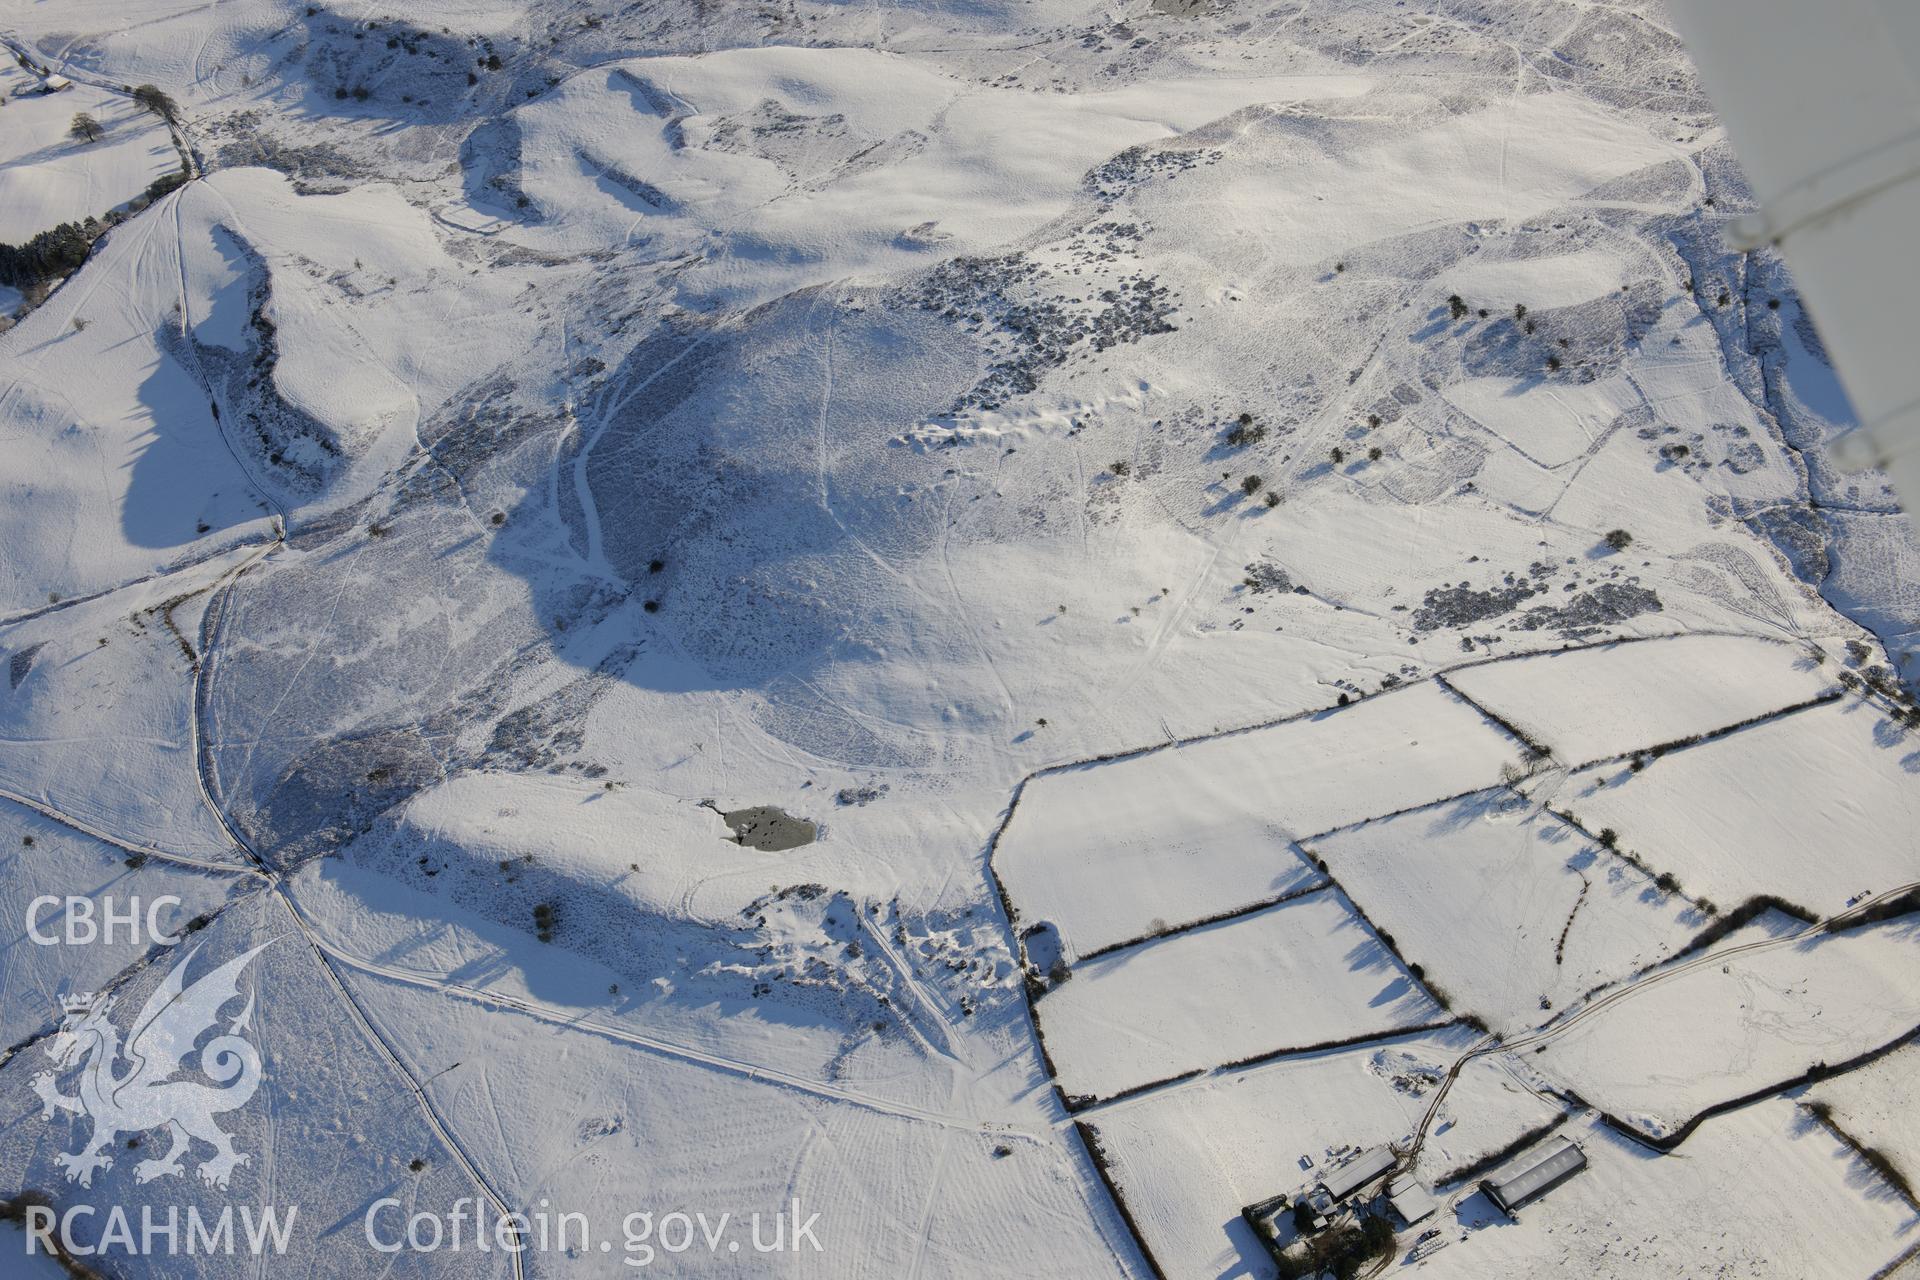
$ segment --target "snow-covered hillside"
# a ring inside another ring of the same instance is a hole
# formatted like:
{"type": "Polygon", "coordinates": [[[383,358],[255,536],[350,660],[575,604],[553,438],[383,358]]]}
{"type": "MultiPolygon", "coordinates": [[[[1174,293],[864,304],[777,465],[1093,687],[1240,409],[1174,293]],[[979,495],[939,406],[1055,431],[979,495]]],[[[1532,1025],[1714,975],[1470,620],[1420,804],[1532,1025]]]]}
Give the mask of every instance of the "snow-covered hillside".
{"type": "Polygon", "coordinates": [[[1369,1215],[1284,1208],[1366,1147],[1438,1201],[1435,1217],[1385,1216],[1393,1264],[1470,1275],[1869,1277],[1920,1251],[1920,1126],[1903,1112],[1920,870],[1920,543],[1880,477],[1837,472],[1822,450],[1853,416],[1780,257],[1723,247],[1748,188],[1657,0],[909,0],[905,3],[516,0],[0,0],[0,886],[0,1250],[56,1212],[75,1275],[560,1277],[622,1275],[1269,1277],[1369,1215]],[[280,1250],[126,1248],[101,1233],[110,1210],[297,1212],[280,1250]],[[1481,1190],[1566,1138],[1587,1168],[1512,1220],[1481,1190]],[[87,933],[140,898],[162,935],[87,933]],[[519,1214],[521,1250],[472,1240],[519,1214]]]}

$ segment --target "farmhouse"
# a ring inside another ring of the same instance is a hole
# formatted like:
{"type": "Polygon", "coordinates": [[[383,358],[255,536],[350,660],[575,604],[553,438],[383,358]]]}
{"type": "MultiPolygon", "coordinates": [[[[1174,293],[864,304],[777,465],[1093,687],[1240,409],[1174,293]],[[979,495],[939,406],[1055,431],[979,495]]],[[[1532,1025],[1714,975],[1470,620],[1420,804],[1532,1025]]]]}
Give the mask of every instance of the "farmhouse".
{"type": "Polygon", "coordinates": [[[1580,1147],[1563,1137],[1551,1144],[1544,1155],[1520,1171],[1502,1178],[1483,1181],[1482,1189],[1493,1203],[1509,1216],[1515,1215],[1520,1208],[1545,1194],[1586,1167],[1586,1157],[1580,1147]]]}
{"type": "Polygon", "coordinates": [[[49,74],[45,79],[42,86],[42,93],[47,94],[57,93],[71,88],[72,82],[67,78],[58,74],[49,74]]]}

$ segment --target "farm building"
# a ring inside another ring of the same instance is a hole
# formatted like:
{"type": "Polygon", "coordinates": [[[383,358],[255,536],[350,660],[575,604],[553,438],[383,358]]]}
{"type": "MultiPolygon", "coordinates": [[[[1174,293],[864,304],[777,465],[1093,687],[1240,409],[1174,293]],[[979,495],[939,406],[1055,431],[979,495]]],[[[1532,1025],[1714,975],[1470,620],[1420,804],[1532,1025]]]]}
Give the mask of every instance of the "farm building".
{"type": "Polygon", "coordinates": [[[1388,1200],[1395,1212],[1408,1227],[1424,1220],[1436,1211],[1437,1205],[1429,1191],[1411,1175],[1407,1174],[1393,1179],[1388,1186],[1388,1200]]]}
{"type": "Polygon", "coordinates": [[[1563,1137],[1549,1146],[1543,1156],[1518,1172],[1499,1179],[1490,1179],[1482,1182],[1482,1189],[1493,1203],[1509,1216],[1585,1168],[1587,1161],[1581,1148],[1563,1137]]]}
{"type": "Polygon", "coordinates": [[[43,83],[42,92],[46,94],[57,93],[71,88],[72,82],[64,76],[57,74],[48,74],[43,83]]]}
{"type": "Polygon", "coordinates": [[[1364,1151],[1328,1174],[1319,1185],[1333,1203],[1337,1203],[1344,1200],[1365,1185],[1388,1172],[1395,1162],[1394,1154],[1389,1147],[1379,1146],[1364,1151]]]}

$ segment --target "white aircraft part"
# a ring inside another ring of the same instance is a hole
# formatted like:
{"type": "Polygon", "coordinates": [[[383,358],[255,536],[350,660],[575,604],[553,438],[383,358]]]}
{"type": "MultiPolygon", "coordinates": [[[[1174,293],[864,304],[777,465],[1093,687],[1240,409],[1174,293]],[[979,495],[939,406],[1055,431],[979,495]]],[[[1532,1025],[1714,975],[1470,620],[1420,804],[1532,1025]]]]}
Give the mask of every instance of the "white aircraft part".
{"type": "Polygon", "coordinates": [[[1734,247],[1780,246],[1862,423],[1835,444],[1836,461],[1851,470],[1876,465],[1888,471],[1909,515],[1920,512],[1920,358],[1910,317],[1920,277],[1920,1],[1898,0],[1669,0],[1669,7],[1761,204],[1763,212],[1735,223],[1728,233],[1734,247]]]}

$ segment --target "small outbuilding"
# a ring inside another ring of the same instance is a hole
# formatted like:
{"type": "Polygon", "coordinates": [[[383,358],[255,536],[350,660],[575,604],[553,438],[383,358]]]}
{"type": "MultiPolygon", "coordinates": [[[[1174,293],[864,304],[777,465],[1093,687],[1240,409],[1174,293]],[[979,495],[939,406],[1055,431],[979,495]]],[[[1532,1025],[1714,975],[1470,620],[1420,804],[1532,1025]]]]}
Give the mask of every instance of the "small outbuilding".
{"type": "Polygon", "coordinates": [[[1336,1203],[1344,1200],[1364,1186],[1387,1173],[1395,1163],[1394,1153],[1389,1147],[1379,1146],[1364,1151],[1324,1176],[1320,1185],[1328,1197],[1336,1203]]]}
{"type": "Polygon", "coordinates": [[[1512,1217],[1523,1206],[1539,1198],[1584,1169],[1588,1163],[1581,1147],[1562,1137],[1548,1145],[1540,1156],[1514,1173],[1502,1178],[1484,1180],[1480,1186],[1490,1200],[1506,1214],[1512,1217]]]}
{"type": "Polygon", "coordinates": [[[1394,1211],[1406,1225],[1411,1226],[1433,1215],[1437,1208],[1436,1202],[1426,1188],[1409,1173],[1391,1180],[1388,1186],[1388,1200],[1394,1211]]]}
{"type": "Polygon", "coordinates": [[[67,78],[58,74],[50,74],[43,80],[42,92],[46,94],[57,93],[72,88],[72,82],[67,78]]]}

